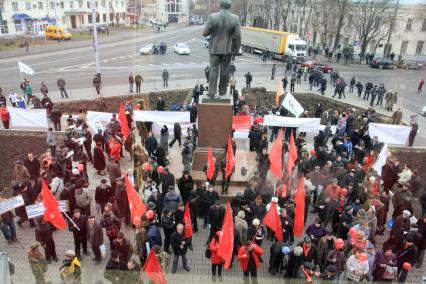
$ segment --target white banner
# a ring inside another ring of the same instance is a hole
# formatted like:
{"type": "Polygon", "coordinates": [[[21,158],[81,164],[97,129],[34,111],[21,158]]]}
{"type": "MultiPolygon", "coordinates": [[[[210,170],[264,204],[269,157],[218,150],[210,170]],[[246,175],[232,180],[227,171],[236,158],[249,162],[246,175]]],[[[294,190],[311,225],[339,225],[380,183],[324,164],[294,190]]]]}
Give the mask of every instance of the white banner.
{"type": "Polygon", "coordinates": [[[0,214],[2,214],[9,211],[22,206],[25,205],[24,201],[21,195],[17,195],[17,196],[7,199],[4,200],[0,202],[0,214]]]}
{"type": "MultiPolygon", "coordinates": [[[[162,123],[164,122],[154,122],[152,125],[152,130],[155,135],[157,135],[161,134],[161,130],[164,124],[165,125],[166,125],[168,129],[169,135],[171,137],[173,137],[174,131],[174,123],[168,122],[162,123]]],[[[192,127],[192,124],[188,122],[183,122],[185,123],[180,123],[181,128],[183,137],[184,136],[186,136],[188,129],[188,128],[192,127]]]]}
{"type": "Polygon", "coordinates": [[[176,122],[182,123],[185,122],[190,122],[190,112],[160,111],[141,111],[135,110],[134,113],[134,120],[136,121],[149,122],[155,122],[163,124],[170,123],[172,124],[176,122]]]}
{"type": "Polygon", "coordinates": [[[35,129],[33,128],[44,129],[48,129],[48,122],[46,109],[25,109],[9,107],[7,108],[10,115],[10,129],[21,128],[28,128],[35,129]]]}
{"type": "Polygon", "coordinates": [[[300,104],[294,97],[290,92],[287,92],[282,103],[282,106],[292,113],[297,119],[304,111],[304,109],[300,104]]]}
{"type": "Polygon", "coordinates": [[[388,151],[387,144],[385,144],[382,149],[377,159],[373,168],[377,173],[380,177],[381,176],[383,167],[386,163],[387,158],[389,154],[388,151]]]}
{"type": "MultiPolygon", "coordinates": [[[[31,205],[25,206],[26,211],[29,219],[37,217],[43,215],[45,210],[43,203],[36,203],[31,205]]],[[[61,212],[66,212],[67,210],[67,201],[65,200],[60,200],[59,203],[59,208],[61,212]]]]}
{"type": "Polygon", "coordinates": [[[106,124],[110,122],[112,117],[112,113],[106,112],[105,112],[88,111],[86,117],[88,126],[95,132],[93,133],[98,133],[98,129],[100,129],[104,130],[103,123],[106,124]]]}
{"type": "Polygon", "coordinates": [[[374,123],[370,123],[368,133],[369,131],[369,136],[373,138],[374,136],[378,136],[378,141],[393,145],[407,145],[408,141],[408,137],[412,127],[399,125],[384,124],[374,123]]]}
{"type": "Polygon", "coordinates": [[[19,61],[18,62],[18,66],[21,73],[30,74],[28,75],[33,75],[35,73],[32,68],[31,68],[27,65],[19,61]]]}
{"type": "Polygon", "coordinates": [[[233,138],[238,139],[248,139],[249,131],[249,129],[242,129],[238,130],[235,130],[233,134],[233,138]]]}
{"type": "Polygon", "coordinates": [[[264,118],[264,125],[267,126],[289,127],[294,128],[299,128],[300,132],[318,133],[320,126],[320,118],[303,118],[285,117],[281,116],[265,115],[264,118]]]}

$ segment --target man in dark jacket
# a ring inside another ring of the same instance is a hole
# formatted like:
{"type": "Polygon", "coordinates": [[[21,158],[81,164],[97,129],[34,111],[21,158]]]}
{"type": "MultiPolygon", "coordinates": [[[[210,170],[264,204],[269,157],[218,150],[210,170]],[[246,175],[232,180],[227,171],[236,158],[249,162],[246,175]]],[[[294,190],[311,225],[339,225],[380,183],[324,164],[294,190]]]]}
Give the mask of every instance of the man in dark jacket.
{"type": "Polygon", "coordinates": [[[119,262],[124,265],[127,265],[127,263],[130,259],[133,253],[133,249],[131,244],[130,241],[124,238],[124,234],[121,232],[119,232],[116,239],[112,242],[112,245],[111,250],[114,251],[114,250],[118,252],[119,258],[119,262]]]}
{"type": "Polygon", "coordinates": [[[214,205],[209,208],[209,212],[208,214],[209,218],[210,230],[209,237],[206,243],[206,245],[210,244],[211,241],[213,237],[216,233],[217,231],[221,230],[223,222],[225,211],[225,209],[221,204],[219,199],[217,199],[214,205]]]}
{"type": "Polygon", "coordinates": [[[188,264],[186,255],[188,247],[191,245],[190,240],[185,237],[184,228],[183,224],[178,224],[176,230],[177,231],[173,233],[171,237],[171,244],[173,251],[174,255],[173,260],[173,267],[172,272],[173,274],[177,272],[178,261],[180,255],[182,258],[183,266],[185,270],[189,272],[190,270],[188,264]]]}
{"type": "Polygon", "coordinates": [[[258,166],[262,183],[262,185],[265,181],[267,176],[268,171],[270,167],[269,155],[266,148],[264,148],[263,150],[262,148],[262,153],[259,157],[259,159],[258,166]]]}
{"type": "Polygon", "coordinates": [[[52,110],[51,113],[51,117],[50,115],[52,122],[53,122],[55,131],[61,131],[61,122],[62,112],[54,105],[52,110]]]}
{"type": "Polygon", "coordinates": [[[303,241],[304,242],[299,242],[298,245],[299,246],[303,248],[303,252],[302,257],[303,261],[301,262],[310,262],[315,264],[316,266],[318,263],[317,247],[311,242],[311,238],[309,237],[305,237],[303,241]]]}
{"type": "Polygon", "coordinates": [[[51,226],[44,221],[43,217],[39,217],[41,218],[38,218],[36,227],[35,232],[35,237],[36,241],[40,242],[45,252],[45,257],[48,264],[50,264],[52,259],[56,262],[59,260],[56,254],[55,245],[55,243],[52,234],[52,230],[51,226]]]}
{"type": "Polygon", "coordinates": [[[40,169],[40,163],[37,157],[34,157],[33,153],[28,153],[27,158],[24,162],[24,166],[27,168],[30,175],[30,177],[34,177],[37,178],[39,177],[40,169]]]}
{"type": "Polygon", "coordinates": [[[150,133],[149,137],[145,140],[145,148],[147,151],[149,156],[151,156],[155,154],[155,150],[157,149],[158,143],[157,139],[155,138],[154,133],[150,133]]]}
{"type": "Polygon", "coordinates": [[[76,255],[79,260],[83,259],[82,258],[80,253],[81,245],[83,248],[83,253],[89,256],[89,252],[87,250],[87,218],[85,215],[81,215],[79,209],[74,209],[73,212],[73,217],[72,219],[73,223],[70,222],[70,225],[69,230],[72,231],[74,240],[75,250],[76,255]]]}
{"type": "Polygon", "coordinates": [[[173,174],[171,173],[167,167],[165,167],[164,170],[164,172],[160,174],[161,184],[161,192],[163,195],[164,196],[166,195],[168,191],[170,186],[175,187],[175,178],[173,174]]]}
{"type": "Polygon", "coordinates": [[[107,263],[106,268],[105,266],[104,278],[110,281],[112,282],[110,283],[117,284],[122,283],[123,277],[123,272],[126,270],[127,266],[127,262],[125,265],[124,263],[120,261],[120,259],[118,251],[111,251],[111,256],[107,263]]]}
{"type": "MultiPolygon", "coordinates": [[[[213,185],[209,184],[206,191],[202,194],[201,199],[202,197],[202,207],[205,208],[211,208],[216,202],[216,201],[220,199],[219,195],[214,189],[213,185]]],[[[204,209],[203,211],[203,215],[204,219],[203,228],[206,228],[207,226],[209,215],[209,210],[204,209]]]]}
{"type": "Polygon", "coordinates": [[[95,255],[95,258],[91,259],[93,260],[95,265],[99,264],[101,261],[101,254],[100,247],[103,243],[103,233],[102,228],[100,224],[96,223],[95,219],[96,218],[92,215],[88,217],[87,232],[87,238],[91,246],[92,250],[95,255]]]}
{"type": "Polygon", "coordinates": [[[151,248],[155,245],[157,245],[161,247],[163,243],[162,242],[161,234],[158,228],[158,227],[157,223],[155,219],[152,219],[147,233],[147,240],[151,248]]]}
{"type": "Polygon", "coordinates": [[[66,82],[65,81],[63,78],[59,78],[57,81],[57,87],[59,88],[61,95],[62,98],[69,98],[67,93],[65,89],[66,82]]]}
{"type": "Polygon", "coordinates": [[[98,95],[100,94],[101,83],[101,79],[100,74],[96,74],[93,79],[93,85],[95,88],[98,95]]]}
{"type": "Polygon", "coordinates": [[[114,192],[112,190],[111,186],[107,184],[107,180],[105,179],[101,179],[101,184],[97,187],[96,188],[95,193],[95,197],[96,205],[100,207],[100,211],[103,215],[104,209],[104,208],[110,198],[114,196],[114,192]]]}
{"type": "Polygon", "coordinates": [[[163,98],[159,97],[158,97],[157,101],[157,105],[156,107],[157,111],[165,111],[165,101],[161,99],[163,98]]]}
{"type": "Polygon", "coordinates": [[[120,218],[122,223],[130,224],[130,211],[126,188],[124,182],[124,177],[121,177],[116,180],[117,182],[117,188],[115,193],[115,197],[120,213],[120,218]]]}
{"type": "Polygon", "coordinates": [[[249,72],[245,74],[246,82],[246,88],[251,88],[252,76],[250,72],[249,72]]]}
{"type": "Polygon", "coordinates": [[[191,175],[190,176],[188,171],[183,171],[183,175],[182,176],[178,181],[178,188],[180,192],[180,194],[182,198],[183,203],[186,204],[188,200],[190,194],[194,187],[194,184],[192,176],[191,175]]]}

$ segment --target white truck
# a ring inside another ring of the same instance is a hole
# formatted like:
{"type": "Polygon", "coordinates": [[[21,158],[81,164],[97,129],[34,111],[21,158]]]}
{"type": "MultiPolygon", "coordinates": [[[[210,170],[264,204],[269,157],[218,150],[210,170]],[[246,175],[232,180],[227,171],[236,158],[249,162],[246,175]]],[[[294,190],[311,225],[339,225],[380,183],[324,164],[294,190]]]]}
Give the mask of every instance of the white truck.
{"type": "Polygon", "coordinates": [[[307,43],[303,40],[301,40],[297,34],[280,31],[244,26],[241,29],[241,45],[244,52],[250,53],[261,53],[262,51],[267,49],[270,57],[273,58],[284,61],[292,60],[297,62],[301,62],[305,59],[307,52],[307,43]]]}

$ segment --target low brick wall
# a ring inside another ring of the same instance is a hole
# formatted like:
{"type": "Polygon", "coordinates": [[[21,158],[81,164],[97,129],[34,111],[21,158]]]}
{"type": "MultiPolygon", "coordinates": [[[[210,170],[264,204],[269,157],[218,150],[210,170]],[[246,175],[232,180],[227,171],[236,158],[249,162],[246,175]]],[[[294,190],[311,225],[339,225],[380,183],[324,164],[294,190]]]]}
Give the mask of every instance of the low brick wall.
{"type": "Polygon", "coordinates": [[[118,112],[120,103],[122,100],[126,101],[130,101],[135,104],[143,99],[149,109],[155,109],[156,105],[157,97],[161,96],[166,104],[166,110],[169,110],[171,105],[179,103],[181,104],[186,103],[190,103],[190,99],[193,91],[189,89],[183,89],[179,90],[163,91],[120,96],[103,97],[103,104],[100,99],[86,99],[56,102],[55,105],[65,114],[77,113],[80,108],[84,112],[90,111],[113,112],[118,112]]]}
{"type": "MultiPolygon", "coordinates": [[[[328,109],[334,110],[338,109],[342,110],[344,109],[351,108],[355,109],[356,113],[362,113],[367,110],[353,105],[331,99],[326,97],[315,95],[308,93],[293,93],[293,95],[297,100],[301,104],[305,110],[308,110],[311,114],[315,112],[316,107],[318,103],[321,103],[324,111],[328,109]]],[[[261,110],[265,111],[269,111],[275,103],[276,92],[268,91],[264,88],[255,88],[247,89],[245,88],[241,91],[248,96],[248,105],[257,105],[261,110]]],[[[381,123],[385,123],[389,121],[390,117],[382,115],[383,114],[376,113],[376,118],[377,122],[381,123]]]]}
{"type": "Polygon", "coordinates": [[[388,148],[397,158],[400,162],[400,165],[403,166],[406,164],[412,165],[413,170],[417,170],[423,181],[423,185],[426,185],[426,147],[407,147],[394,146],[388,148]]]}
{"type": "MultiPolygon", "coordinates": [[[[20,159],[25,160],[28,152],[31,152],[35,155],[39,156],[48,150],[49,148],[46,143],[47,132],[45,131],[12,130],[8,130],[0,129],[1,160],[0,173],[0,185],[6,187],[11,185],[14,161],[20,159]]],[[[64,132],[55,132],[59,142],[58,145],[63,141],[65,135],[64,132]]]]}

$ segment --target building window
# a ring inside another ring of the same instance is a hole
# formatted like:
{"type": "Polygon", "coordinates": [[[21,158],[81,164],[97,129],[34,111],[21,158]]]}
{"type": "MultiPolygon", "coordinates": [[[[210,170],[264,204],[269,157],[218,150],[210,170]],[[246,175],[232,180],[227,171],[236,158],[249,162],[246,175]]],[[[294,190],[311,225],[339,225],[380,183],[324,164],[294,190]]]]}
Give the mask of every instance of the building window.
{"type": "Polygon", "coordinates": [[[22,24],[21,20],[14,20],[15,28],[15,29],[17,32],[22,31],[22,24]]]}
{"type": "Polygon", "coordinates": [[[424,19],[423,22],[422,27],[422,31],[426,31],[426,19],[424,19]]]}
{"type": "Polygon", "coordinates": [[[65,6],[63,1],[60,2],[60,6],[63,10],[64,9],[64,5],[65,6]]]}
{"type": "Polygon", "coordinates": [[[25,2],[26,10],[31,10],[32,7],[31,2],[25,2]]]}
{"type": "Polygon", "coordinates": [[[417,44],[416,50],[416,54],[418,55],[422,54],[424,43],[424,41],[418,41],[417,44]]]}
{"type": "Polygon", "coordinates": [[[413,22],[413,19],[409,19],[407,20],[406,31],[411,31],[413,22]]]}
{"type": "Polygon", "coordinates": [[[18,11],[19,10],[18,7],[18,2],[12,2],[12,10],[14,11],[18,11]]]}
{"type": "Polygon", "coordinates": [[[92,17],[90,14],[88,17],[88,23],[91,24],[93,23],[92,18],[92,17]]]}
{"type": "Polygon", "coordinates": [[[103,14],[103,22],[107,22],[107,15],[105,14],[103,14]]]}
{"type": "Polygon", "coordinates": [[[74,8],[74,1],[70,1],[69,4],[69,8],[72,9],[74,8]]]}
{"type": "Polygon", "coordinates": [[[55,7],[55,5],[53,1],[51,2],[50,3],[50,9],[54,9],[55,7]]]}
{"type": "Polygon", "coordinates": [[[79,7],[81,10],[83,7],[83,1],[78,1],[79,7]]]}
{"type": "Polygon", "coordinates": [[[43,10],[43,2],[38,2],[38,9],[43,10]]]}
{"type": "Polygon", "coordinates": [[[7,21],[3,21],[3,22],[0,26],[0,30],[1,34],[7,34],[9,33],[8,28],[7,21]]]}
{"type": "Polygon", "coordinates": [[[4,7],[3,2],[0,2],[0,12],[4,12],[4,7]]]}
{"type": "Polygon", "coordinates": [[[89,0],[87,3],[87,8],[90,9],[90,5],[91,7],[89,0]]]}
{"type": "Polygon", "coordinates": [[[98,8],[98,3],[99,2],[95,1],[95,7],[98,8]]]}
{"type": "Polygon", "coordinates": [[[102,0],[101,4],[103,8],[104,6],[104,9],[106,4],[105,0],[102,0]]]}
{"type": "Polygon", "coordinates": [[[407,47],[408,45],[408,41],[403,41],[401,45],[400,55],[402,55],[406,54],[407,47]]]}

